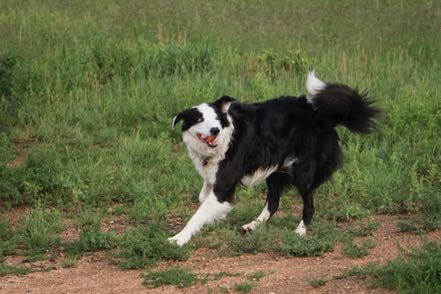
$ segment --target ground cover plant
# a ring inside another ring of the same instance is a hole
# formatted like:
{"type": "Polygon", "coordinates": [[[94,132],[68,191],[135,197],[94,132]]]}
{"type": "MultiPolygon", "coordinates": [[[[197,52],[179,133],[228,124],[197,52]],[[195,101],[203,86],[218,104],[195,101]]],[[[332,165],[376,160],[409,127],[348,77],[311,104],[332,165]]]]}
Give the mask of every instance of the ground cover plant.
{"type": "Polygon", "coordinates": [[[384,265],[372,264],[368,266],[359,268],[353,268],[337,278],[344,278],[350,276],[358,276],[363,278],[372,277],[371,286],[398,290],[403,293],[438,293],[441,289],[440,279],[441,265],[439,261],[441,257],[441,247],[439,243],[430,242],[425,244],[420,248],[414,252],[400,256],[384,265]]]}
{"type": "MultiPolygon", "coordinates": [[[[338,241],[347,245],[347,254],[356,257],[366,255],[374,244],[353,242],[355,238],[367,235],[376,228],[365,228],[366,232],[349,232],[336,226],[341,221],[364,218],[377,213],[413,214],[416,223],[399,223],[401,230],[421,233],[441,228],[441,107],[439,75],[441,71],[441,4],[437,1],[320,1],[289,1],[225,2],[193,0],[180,2],[160,1],[72,1],[68,2],[46,1],[29,2],[6,0],[0,3],[0,263],[3,272],[15,272],[2,261],[9,255],[23,255],[32,260],[60,254],[66,254],[65,266],[72,266],[80,255],[99,250],[105,251],[123,268],[147,267],[162,260],[185,260],[196,247],[207,247],[228,256],[271,251],[286,256],[316,256],[332,250],[338,241]],[[338,130],[345,156],[344,166],[315,195],[317,217],[313,221],[310,235],[302,239],[292,233],[299,217],[291,212],[300,202],[295,191],[285,191],[280,210],[269,223],[250,235],[240,235],[240,226],[256,218],[263,206],[265,187],[238,190],[235,210],[225,222],[208,227],[184,249],[167,244],[166,239],[181,228],[198,202],[197,196],[202,183],[186,154],[179,132],[170,130],[171,118],[182,109],[227,94],[247,103],[289,94],[303,95],[306,73],[313,68],[322,80],[342,82],[370,92],[385,111],[379,132],[364,138],[351,135],[343,129],[338,130]],[[124,230],[104,229],[103,221],[124,216],[124,230]],[[80,231],[73,240],[63,240],[61,234],[69,220],[80,231]],[[23,206],[30,209],[16,220],[10,213],[23,206]]],[[[249,282],[245,282],[236,291],[247,291],[249,282]]]]}

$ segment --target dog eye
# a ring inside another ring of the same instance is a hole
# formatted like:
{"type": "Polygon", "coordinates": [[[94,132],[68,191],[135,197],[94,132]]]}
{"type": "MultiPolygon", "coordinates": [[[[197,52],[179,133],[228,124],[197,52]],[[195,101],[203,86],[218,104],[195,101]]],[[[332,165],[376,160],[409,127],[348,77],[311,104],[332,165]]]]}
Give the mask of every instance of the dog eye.
{"type": "Polygon", "coordinates": [[[200,118],[196,121],[199,123],[203,121],[203,118],[200,118]]]}

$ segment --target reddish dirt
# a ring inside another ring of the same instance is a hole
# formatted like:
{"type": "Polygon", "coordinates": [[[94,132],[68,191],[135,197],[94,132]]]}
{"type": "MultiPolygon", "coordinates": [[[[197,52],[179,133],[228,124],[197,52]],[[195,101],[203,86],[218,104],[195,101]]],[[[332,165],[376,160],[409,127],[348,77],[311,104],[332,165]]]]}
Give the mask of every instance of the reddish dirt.
{"type": "MultiPolygon", "coordinates": [[[[203,274],[224,271],[232,273],[253,273],[257,271],[263,271],[268,274],[259,281],[253,281],[252,293],[393,293],[393,291],[382,289],[372,289],[368,287],[369,281],[354,277],[337,280],[331,278],[336,275],[341,274],[344,270],[374,262],[384,263],[397,255],[398,247],[408,250],[421,244],[421,237],[417,235],[399,232],[395,224],[399,217],[382,215],[373,217],[373,221],[380,223],[380,228],[374,232],[373,237],[376,246],[370,250],[369,255],[363,258],[353,259],[341,254],[341,244],[337,245],[334,250],[320,257],[286,258],[274,254],[264,253],[253,255],[245,255],[238,257],[215,257],[212,251],[205,249],[199,249],[194,252],[191,258],[183,262],[167,262],[160,264],[155,268],[163,268],[173,265],[178,265],[189,269],[196,273],[203,274]],[[332,279],[323,286],[315,289],[308,284],[310,279],[332,279]]],[[[236,283],[250,282],[242,276],[226,277],[219,280],[196,285],[181,289],[170,286],[165,286],[155,289],[147,289],[142,284],[142,270],[123,271],[111,264],[102,252],[82,258],[73,268],[62,268],[59,261],[46,262],[45,266],[51,266],[56,268],[48,272],[34,272],[22,277],[14,276],[0,277],[0,293],[206,293],[211,291],[217,293],[233,288],[236,283]]],[[[427,238],[441,242],[441,230],[427,234],[427,238]]],[[[12,264],[26,266],[19,258],[11,258],[6,261],[12,264]]]]}

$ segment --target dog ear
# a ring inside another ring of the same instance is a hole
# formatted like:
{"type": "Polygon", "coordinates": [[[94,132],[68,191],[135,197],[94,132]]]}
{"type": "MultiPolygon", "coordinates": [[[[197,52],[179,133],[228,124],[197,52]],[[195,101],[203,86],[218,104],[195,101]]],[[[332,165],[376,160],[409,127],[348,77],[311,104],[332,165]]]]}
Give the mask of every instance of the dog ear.
{"type": "Polygon", "coordinates": [[[183,112],[181,112],[175,116],[172,121],[172,130],[174,130],[177,123],[185,118],[185,116],[183,112]]]}
{"type": "Polygon", "coordinates": [[[214,107],[215,106],[223,112],[226,113],[231,103],[237,99],[235,99],[229,96],[222,96],[222,97],[213,102],[214,107]]]}

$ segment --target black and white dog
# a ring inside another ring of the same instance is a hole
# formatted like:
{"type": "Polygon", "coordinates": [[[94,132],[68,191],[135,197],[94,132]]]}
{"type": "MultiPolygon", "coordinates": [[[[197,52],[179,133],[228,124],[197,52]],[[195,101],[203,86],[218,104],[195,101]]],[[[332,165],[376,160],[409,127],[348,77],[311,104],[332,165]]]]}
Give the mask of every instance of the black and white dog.
{"type": "Polygon", "coordinates": [[[206,103],[184,110],[173,118],[172,127],[182,120],[183,140],[187,147],[189,155],[204,182],[198,198],[201,205],[182,231],[168,240],[181,246],[186,243],[206,224],[224,218],[232,208],[235,189],[240,184],[249,186],[265,178],[268,189],[265,207],[257,219],[241,227],[246,231],[252,231],[259,224],[268,221],[278,208],[280,196],[284,187],[291,185],[296,187],[303,199],[303,214],[302,219],[296,230],[297,234],[304,235],[314,213],[313,191],[332,176],[333,172],[342,164],[343,155],[338,143],[338,136],[334,128],[340,124],[357,133],[370,133],[378,126],[375,120],[382,110],[375,107],[365,93],[360,93],[343,84],[324,83],[311,72],[307,76],[306,86],[308,95],[299,97],[281,97],[260,103],[248,104],[237,103],[232,97],[225,96],[211,103],[206,103]]]}

